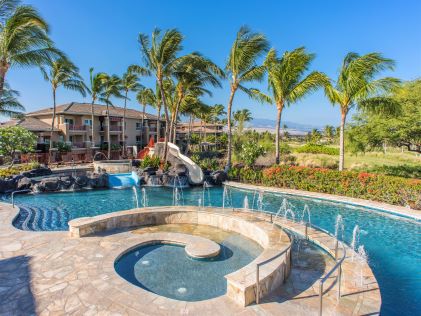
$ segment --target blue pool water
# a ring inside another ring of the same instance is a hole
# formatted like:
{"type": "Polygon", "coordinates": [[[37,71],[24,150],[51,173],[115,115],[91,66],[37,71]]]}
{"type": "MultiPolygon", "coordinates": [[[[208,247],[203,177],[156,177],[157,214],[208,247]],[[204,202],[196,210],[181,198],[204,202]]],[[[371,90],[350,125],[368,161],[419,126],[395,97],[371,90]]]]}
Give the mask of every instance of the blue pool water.
{"type": "Polygon", "coordinates": [[[258,244],[238,234],[231,234],[221,242],[221,252],[216,258],[196,260],[186,255],[184,247],[173,245],[151,245],[135,249],[125,254],[115,262],[115,268],[118,274],[128,281],[147,290],[166,297],[186,301],[198,301],[213,298],[225,294],[227,285],[225,275],[235,271],[246,265],[256,258],[262,250],[258,244]]]}
{"type": "MultiPolygon", "coordinates": [[[[369,263],[379,283],[383,300],[382,309],[382,315],[417,315],[421,309],[421,224],[418,222],[364,208],[344,204],[280,194],[265,194],[263,202],[265,211],[277,212],[285,196],[300,217],[305,204],[310,207],[312,223],[332,233],[334,232],[335,218],[339,213],[343,216],[345,225],[344,240],[350,245],[353,227],[358,224],[362,231],[360,238],[360,244],[364,246],[369,256],[369,263]]],[[[15,196],[15,201],[24,209],[30,209],[26,214],[25,210],[14,222],[15,227],[33,230],[66,230],[68,220],[73,218],[96,215],[135,207],[136,203],[132,188],[123,190],[111,190],[15,196]],[[24,216],[29,213],[30,219],[24,216]]],[[[188,205],[198,205],[199,200],[204,200],[205,205],[222,206],[222,188],[214,187],[204,194],[201,188],[184,189],[183,194],[183,204],[188,205]]],[[[149,206],[164,206],[173,204],[173,190],[169,188],[145,187],[148,198],[149,206]]],[[[232,203],[235,207],[242,207],[244,196],[247,195],[251,206],[256,207],[254,192],[231,189],[232,203]]],[[[142,192],[138,189],[139,200],[142,200],[142,192]]]]}

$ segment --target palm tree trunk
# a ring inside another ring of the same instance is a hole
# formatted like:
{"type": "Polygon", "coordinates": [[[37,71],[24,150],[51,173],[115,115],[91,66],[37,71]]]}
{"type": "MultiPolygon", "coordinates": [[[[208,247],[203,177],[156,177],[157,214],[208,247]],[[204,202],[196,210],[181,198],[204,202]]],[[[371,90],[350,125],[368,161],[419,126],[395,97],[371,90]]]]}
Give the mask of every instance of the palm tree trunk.
{"type": "Polygon", "coordinates": [[[143,148],[144,138],[143,139],[144,133],[144,122],[145,112],[146,104],[144,104],[143,107],[142,115],[141,126],[141,148],[143,148]]]}
{"type": "Polygon", "coordinates": [[[56,113],[56,92],[54,87],[53,89],[53,110],[51,127],[50,136],[49,154],[49,161],[51,164],[51,154],[53,146],[53,136],[54,128],[56,113]]]}
{"type": "Polygon", "coordinates": [[[107,149],[108,157],[109,161],[111,157],[111,147],[110,130],[110,117],[109,112],[108,99],[107,102],[107,135],[107,140],[108,144],[107,149]]]}
{"type": "Polygon", "coordinates": [[[232,139],[231,120],[231,116],[232,106],[236,89],[234,86],[231,86],[231,92],[228,105],[227,112],[228,137],[227,148],[227,163],[224,171],[228,171],[231,167],[232,153],[232,139]]]}
{"type": "Polygon", "coordinates": [[[5,81],[5,77],[8,70],[10,66],[7,62],[3,61],[2,61],[0,65],[0,98],[2,97],[4,88],[5,81]]]}
{"type": "Polygon", "coordinates": [[[159,140],[161,135],[160,134],[160,128],[161,130],[160,121],[161,107],[158,108],[157,119],[157,143],[159,140]]]}
{"type": "Polygon", "coordinates": [[[346,118],[347,112],[346,110],[342,110],[341,112],[341,116],[340,135],[340,139],[339,143],[340,147],[339,168],[339,171],[342,171],[344,168],[344,149],[345,151],[344,144],[344,131],[346,118]]]}
{"type": "Polygon", "coordinates": [[[125,122],[126,116],[127,98],[128,92],[126,89],[125,96],[124,104],[123,119],[122,136],[123,140],[123,144],[122,153],[124,157],[126,154],[126,148],[125,143],[126,145],[125,138],[125,126],[126,128],[125,122]]]}
{"type": "Polygon", "coordinates": [[[94,134],[95,136],[94,127],[94,105],[95,99],[93,99],[91,105],[91,137],[92,147],[95,147],[95,143],[94,134]]]}
{"type": "Polygon", "coordinates": [[[283,109],[283,105],[282,103],[278,103],[277,106],[278,111],[277,114],[276,132],[275,145],[276,150],[275,159],[275,163],[278,164],[280,163],[280,138],[281,118],[283,109]]]}
{"type": "Polygon", "coordinates": [[[190,116],[188,130],[187,137],[187,141],[185,154],[187,154],[189,151],[191,135],[191,131],[193,119],[193,115],[191,114],[190,116]]]}
{"type": "Polygon", "coordinates": [[[168,145],[169,127],[170,129],[169,123],[168,106],[167,108],[166,98],[163,85],[162,79],[159,79],[158,81],[161,93],[161,97],[164,108],[165,118],[166,123],[165,130],[165,134],[164,157],[164,163],[168,162],[167,161],[168,149],[168,145]]]}

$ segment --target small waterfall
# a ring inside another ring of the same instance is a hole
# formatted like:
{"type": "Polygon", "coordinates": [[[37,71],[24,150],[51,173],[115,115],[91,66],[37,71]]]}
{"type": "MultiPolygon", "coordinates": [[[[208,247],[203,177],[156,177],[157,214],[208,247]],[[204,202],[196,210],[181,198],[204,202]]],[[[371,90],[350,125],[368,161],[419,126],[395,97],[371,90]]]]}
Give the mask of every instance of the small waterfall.
{"type": "Polygon", "coordinates": [[[200,210],[202,207],[202,200],[200,197],[198,200],[198,206],[200,210]]]}
{"type": "Polygon", "coordinates": [[[243,203],[243,209],[248,210],[249,210],[249,204],[248,197],[249,196],[245,195],[243,203]]]}
{"type": "Polygon", "coordinates": [[[284,198],[281,205],[279,209],[275,215],[274,219],[273,220],[273,226],[276,220],[280,215],[281,213],[285,213],[287,208],[288,208],[288,202],[286,198],[284,198]]]}
{"type": "Polygon", "coordinates": [[[173,189],[173,206],[178,206],[182,205],[183,196],[183,192],[181,188],[175,187],[173,189]]]}
{"type": "Polygon", "coordinates": [[[288,219],[288,215],[290,215],[292,221],[295,221],[295,214],[293,210],[289,208],[288,208],[285,210],[284,217],[285,222],[288,219]]]}
{"type": "Polygon", "coordinates": [[[304,218],[305,220],[305,216],[307,213],[307,222],[310,226],[311,222],[311,214],[310,209],[306,203],[304,206],[304,207],[301,219],[301,223],[305,223],[304,218]]]}
{"type": "Polygon", "coordinates": [[[339,234],[341,231],[341,240],[343,240],[344,228],[343,218],[342,215],[338,214],[336,218],[335,229],[335,238],[339,240],[339,234]]]}
{"type": "Polygon", "coordinates": [[[135,186],[132,186],[132,188],[135,200],[135,207],[138,208],[139,208],[139,204],[137,190],[135,186]]]}
{"type": "Polygon", "coordinates": [[[262,210],[263,212],[263,205],[264,207],[263,201],[264,197],[264,193],[263,191],[259,191],[258,197],[257,200],[257,210],[261,212],[262,210]]]}
{"type": "Polygon", "coordinates": [[[209,183],[205,180],[203,184],[202,197],[203,206],[206,206],[206,197],[207,197],[208,203],[207,205],[210,206],[211,206],[211,198],[210,191],[209,187],[210,187],[209,183]]]}
{"type": "Polygon", "coordinates": [[[358,250],[359,238],[360,234],[360,230],[358,225],[355,225],[354,230],[353,228],[353,233],[352,238],[351,247],[354,251],[352,255],[352,262],[354,259],[354,255],[358,250]]]}
{"type": "Polygon", "coordinates": [[[148,195],[147,197],[146,189],[144,188],[142,188],[142,207],[144,207],[144,208],[148,206],[148,195]]]}
{"type": "Polygon", "coordinates": [[[231,191],[228,191],[228,188],[225,184],[224,187],[222,201],[222,208],[225,209],[225,207],[232,207],[232,200],[231,191]]]}
{"type": "Polygon", "coordinates": [[[368,254],[367,254],[363,245],[362,245],[358,247],[358,255],[360,260],[359,264],[360,272],[360,286],[363,286],[364,284],[364,265],[367,261],[368,263],[368,254]]]}

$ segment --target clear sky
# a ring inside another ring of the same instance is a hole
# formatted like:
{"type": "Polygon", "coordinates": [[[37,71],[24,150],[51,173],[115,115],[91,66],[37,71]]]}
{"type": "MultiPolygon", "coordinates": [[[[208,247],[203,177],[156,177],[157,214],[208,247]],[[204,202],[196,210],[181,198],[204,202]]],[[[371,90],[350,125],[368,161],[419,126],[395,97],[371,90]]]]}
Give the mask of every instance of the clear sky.
{"type": "MultiPolygon", "coordinates": [[[[312,65],[313,69],[323,71],[334,78],[345,54],[352,51],[362,54],[375,51],[382,52],[385,56],[396,60],[397,66],[393,75],[404,80],[411,80],[421,76],[421,0],[356,0],[350,1],[328,0],[305,0],[297,1],[275,0],[271,1],[257,0],[177,0],[148,0],[29,0],[24,2],[35,6],[51,25],[51,36],[58,47],[66,53],[80,69],[82,75],[88,80],[90,66],[99,71],[121,75],[130,64],[141,62],[137,40],[138,32],[150,34],[155,26],[162,29],[177,28],[185,35],[184,52],[198,51],[210,58],[220,66],[224,66],[231,45],[240,26],[247,25],[255,31],[263,32],[278,51],[291,50],[302,45],[317,55],[312,65]]],[[[38,69],[14,69],[9,70],[7,79],[13,88],[21,92],[20,102],[30,111],[52,105],[51,89],[43,79],[38,69]]],[[[321,91],[313,94],[285,111],[283,115],[284,120],[316,125],[339,124],[339,109],[331,107],[321,91]]],[[[233,109],[248,107],[255,118],[275,119],[275,106],[262,105],[248,99],[243,93],[238,91],[233,109]]],[[[214,90],[213,98],[205,100],[210,104],[227,104],[229,91],[226,81],[223,89],[214,90]]],[[[69,91],[58,90],[58,104],[84,100],[81,96],[69,91]]],[[[144,85],[152,85],[152,79],[142,79],[144,85]]],[[[262,89],[266,89],[265,84],[251,84],[262,89]]],[[[129,107],[136,108],[136,103],[133,97],[129,107]]]]}

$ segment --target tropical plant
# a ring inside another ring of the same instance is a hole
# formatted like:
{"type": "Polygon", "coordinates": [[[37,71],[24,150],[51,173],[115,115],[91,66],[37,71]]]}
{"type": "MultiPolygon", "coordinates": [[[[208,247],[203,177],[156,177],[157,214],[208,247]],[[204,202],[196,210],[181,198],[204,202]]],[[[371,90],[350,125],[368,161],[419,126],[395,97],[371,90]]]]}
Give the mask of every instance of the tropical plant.
{"type": "Polygon", "coordinates": [[[16,98],[19,96],[19,92],[10,88],[6,83],[4,87],[3,93],[0,98],[0,116],[5,116],[9,117],[18,118],[22,117],[25,110],[25,109],[16,98]]]}
{"type": "Polygon", "coordinates": [[[117,75],[108,76],[108,75],[103,78],[103,86],[104,84],[103,93],[103,101],[105,102],[107,110],[107,141],[108,145],[107,148],[108,160],[110,157],[111,151],[110,122],[109,106],[114,106],[110,100],[111,97],[124,98],[124,95],[121,94],[122,88],[121,80],[117,75]]]}
{"type": "Polygon", "coordinates": [[[146,67],[155,78],[160,91],[161,99],[164,110],[166,125],[165,138],[164,161],[167,162],[167,154],[168,148],[167,144],[169,139],[169,130],[170,126],[169,121],[168,104],[164,89],[164,80],[173,74],[175,66],[178,61],[177,54],[183,49],[181,44],[183,37],[182,35],[178,30],[174,29],[167,30],[162,35],[161,30],[155,28],[152,34],[152,42],[150,43],[148,36],[141,33],[138,38],[144,63],[146,67]]]}
{"type": "Polygon", "coordinates": [[[323,135],[330,144],[334,138],[335,134],[335,130],[333,126],[327,125],[324,127],[323,134],[323,135]]]}
{"type": "Polygon", "coordinates": [[[236,127],[239,134],[243,133],[245,121],[246,122],[248,122],[252,120],[252,116],[250,110],[246,109],[242,109],[234,112],[233,115],[234,122],[236,123],[236,127]]]}
{"type": "Polygon", "coordinates": [[[95,130],[94,121],[95,123],[94,116],[94,105],[97,100],[102,101],[103,101],[104,81],[107,77],[107,75],[106,74],[101,72],[99,73],[94,74],[94,68],[91,67],[89,70],[90,76],[90,86],[88,90],[91,96],[91,141],[94,147],[95,145],[95,130]]]}
{"type": "Polygon", "coordinates": [[[280,163],[280,150],[279,152],[281,118],[282,112],[285,106],[289,106],[301,99],[309,93],[325,85],[329,81],[325,74],[317,71],[314,71],[305,76],[306,73],[315,55],[307,52],[303,46],[290,52],[288,51],[283,54],[281,58],[277,57],[276,51],[272,48],[269,52],[264,63],[268,73],[268,86],[272,94],[272,98],[265,98],[270,102],[275,102],[277,109],[277,114],[275,147],[276,151],[275,156],[276,164],[280,163]]]}
{"type": "Polygon", "coordinates": [[[24,128],[19,126],[12,126],[10,127],[0,128],[0,154],[10,158],[12,166],[13,164],[14,156],[17,151],[26,152],[33,151],[36,145],[37,140],[37,136],[31,132],[24,128]]]}
{"type": "Polygon", "coordinates": [[[262,80],[265,72],[265,67],[263,66],[257,65],[257,61],[268,49],[270,45],[263,34],[255,33],[251,32],[247,27],[243,26],[238,32],[229,54],[228,60],[225,67],[226,71],[226,75],[230,78],[230,95],[227,108],[227,125],[228,129],[227,160],[226,168],[228,171],[231,166],[232,152],[232,137],[231,114],[235,94],[238,89],[246,93],[249,97],[256,98],[258,90],[245,87],[243,84],[249,82],[262,80]]]}
{"type": "Polygon", "coordinates": [[[83,81],[82,77],[79,74],[79,70],[70,60],[63,58],[58,59],[50,61],[50,64],[48,64],[48,68],[44,66],[40,68],[43,75],[44,79],[50,83],[52,89],[53,103],[53,108],[51,128],[50,135],[50,152],[53,147],[53,134],[56,115],[56,93],[58,88],[62,87],[66,89],[75,91],[79,92],[83,96],[85,96],[87,88],[83,81]]]}
{"type": "Polygon", "coordinates": [[[347,115],[352,108],[356,106],[369,109],[375,111],[390,111],[396,108],[396,103],[391,99],[386,96],[379,96],[379,93],[389,92],[397,87],[400,83],[398,79],[390,77],[376,78],[383,70],[394,68],[394,61],[390,59],[384,58],[380,53],[370,53],[360,56],[359,54],[351,52],[346,55],[344,59],[337,79],[335,85],[327,84],[325,90],[327,97],[333,105],[339,105],[341,112],[340,139],[339,170],[342,171],[344,167],[344,131],[347,115]]]}
{"type": "MultiPolygon", "coordinates": [[[[139,84],[139,79],[138,72],[133,69],[134,67],[129,66],[127,70],[123,75],[123,76],[121,80],[121,85],[122,89],[124,92],[124,103],[122,131],[123,145],[123,155],[127,154],[126,153],[126,142],[125,138],[126,124],[126,114],[128,95],[129,92],[133,92],[137,91],[142,87],[140,83],[139,84]]],[[[142,121],[142,125],[143,127],[143,123],[142,121]]]]}
{"type": "Polygon", "coordinates": [[[265,152],[263,147],[254,142],[244,142],[242,145],[242,149],[240,152],[239,156],[240,160],[246,164],[248,166],[252,166],[258,157],[264,154],[265,152]]]}
{"type": "Polygon", "coordinates": [[[21,5],[19,0],[2,0],[0,3],[0,99],[3,93],[6,75],[10,68],[16,66],[22,67],[35,66],[41,66],[47,64],[52,60],[64,56],[61,52],[54,48],[52,40],[48,36],[49,27],[47,23],[32,6],[25,5],[21,5]]]}

